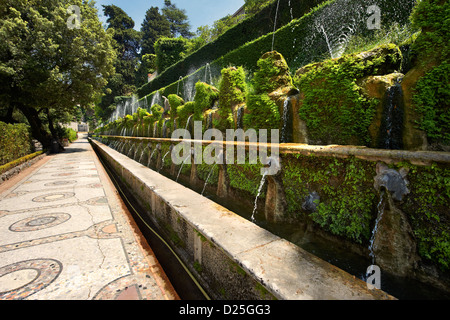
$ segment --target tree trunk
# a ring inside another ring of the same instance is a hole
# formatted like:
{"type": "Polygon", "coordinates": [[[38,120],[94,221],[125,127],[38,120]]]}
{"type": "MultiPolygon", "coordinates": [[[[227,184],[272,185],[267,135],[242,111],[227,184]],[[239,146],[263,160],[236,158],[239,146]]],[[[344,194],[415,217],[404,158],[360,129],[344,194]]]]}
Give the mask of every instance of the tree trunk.
{"type": "Polygon", "coordinates": [[[36,139],[42,144],[43,148],[49,150],[52,144],[52,136],[46,131],[40,118],[39,119],[39,114],[37,110],[20,104],[16,106],[24,115],[27,119],[31,128],[32,135],[36,139]]]}
{"type": "Polygon", "coordinates": [[[61,151],[65,150],[63,146],[60,142],[58,134],[54,126],[53,120],[50,114],[49,108],[46,108],[45,111],[47,116],[49,129],[53,138],[52,141],[53,144],[55,140],[56,141],[58,145],[59,151],[61,151]]]}

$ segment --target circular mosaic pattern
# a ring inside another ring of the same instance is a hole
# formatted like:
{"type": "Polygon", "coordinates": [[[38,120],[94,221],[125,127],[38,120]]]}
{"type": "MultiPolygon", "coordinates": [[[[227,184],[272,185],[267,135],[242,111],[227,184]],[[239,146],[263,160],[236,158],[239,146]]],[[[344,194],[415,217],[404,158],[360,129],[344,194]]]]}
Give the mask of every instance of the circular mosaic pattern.
{"type": "Polygon", "coordinates": [[[77,183],[77,181],[73,180],[71,181],[59,181],[51,183],[48,183],[43,186],[49,187],[56,186],[64,186],[77,183]]]}
{"type": "Polygon", "coordinates": [[[60,274],[62,270],[62,265],[59,261],[51,259],[35,259],[16,263],[0,268],[0,280],[3,284],[1,288],[0,296],[0,300],[22,300],[44,289],[56,279],[60,274]]]}
{"type": "Polygon", "coordinates": [[[108,199],[105,197],[97,197],[99,198],[94,198],[86,201],[86,202],[88,205],[99,206],[108,205],[108,199]]]}
{"type": "Polygon", "coordinates": [[[52,214],[47,214],[36,216],[31,217],[17,222],[10,226],[9,229],[14,232],[29,232],[36,231],[53,227],[59,225],[67,221],[72,217],[68,214],[64,213],[50,213],[52,214]]]}
{"type": "Polygon", "coordinates": [[[75,195],[75,193],[51,193],[53,194],[49,194],[34,198],[32,201],[35,202],[51,202],[58,201],[74,197],[75,195]]]}
{"type": "Polygon", "coordinates": [[[55,174],[52,176],[57,177],[63,177],[70,176],[78,174],[78,172],[73,172],[71,173],[65,173],[55,174]]]}

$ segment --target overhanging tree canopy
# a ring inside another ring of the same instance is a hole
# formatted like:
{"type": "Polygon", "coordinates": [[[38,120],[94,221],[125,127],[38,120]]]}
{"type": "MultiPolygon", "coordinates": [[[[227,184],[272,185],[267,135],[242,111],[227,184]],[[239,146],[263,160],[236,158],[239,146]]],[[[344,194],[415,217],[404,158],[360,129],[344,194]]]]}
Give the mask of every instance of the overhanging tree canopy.
{"type": "Polygon", "coordinates": [[[93,103],[98,97],[107,80],[114,71],[113,63],[115,55],[112,45],[112,36],[104,30],[99,20],[93,1],[69,0],[2,0],[0,4],[0,106],[4,109],[16,108],[25,115],[32,129],[33,134],[45,147],[49,146],[52,138],[43,127],[42,115],[50,115],[49,109],[61,111],[72,111],[77,106],[86,106],[93,103]],[[80,7],[80,26],[74,28],[68,27],[68,21],[74,13],[67,10],[72,4],[80,7]]]}

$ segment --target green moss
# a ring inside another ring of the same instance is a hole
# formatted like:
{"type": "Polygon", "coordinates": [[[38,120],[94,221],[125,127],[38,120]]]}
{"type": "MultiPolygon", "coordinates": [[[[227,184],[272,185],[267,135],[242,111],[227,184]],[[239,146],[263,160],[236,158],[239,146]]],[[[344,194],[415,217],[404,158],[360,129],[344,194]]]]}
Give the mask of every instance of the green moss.
{"type": "MultiPolygon", "coordinates": [[[[231,165],[227,166],[227,172],[230,179],[230,186],[238,190],[242,190],[247,192],[256,197],[259,186],[262,178],[261,173],[262,164],[258,162],[258,164],[254,165],[250,164],[247,157],[245,164],[239,164],[231,165]]],[[[260,197],[265,199],[265,191],[263,191],[260,197]]]]}
{"type": "Polygon", "coordinates": [[[194,121],[199,121],[203,120],[203,113],[208,110],[212,108],[214,103],[219,97],[219,90],[212,86],[203,82],[197,82],[195,88],[196,88],[196,92],[194,100],[195,101],[194,108],[194,121]]]}
{"type": "Polygon", "coordinates": [[[421,118],[418,122],[419,128],[426,132],[431,143],[437,142],[449,145],[450,141],[449,108],[450,88],[448,74],[450,70],[450,26],[448,22],[448,17],[450,13],[450,4],[448,1],[426,0],[418,1],[411,16],[411,20],[415,28],[421,29],[421,32],[412,46],[413,53],[416,58],[415,64],[428,71],[417,83],[413,97],[413,102],[417,112],[420,114],[421,118]]]}
{"type": "Polygon", "coordinates": [[[346,144],[369,145],[371,141],[368,129],[374,117],[377,100],[367,98],[357,83],[357,79],[360,79],[367,75],[373,75],[390,73],[399,68],[401,63],[401,51],[394,45],[383,45],[371,51],[369,55],[365,53],[348,55],[336,60],[328,60],[322,63],[304,67],[298,71],[294,81],[296,86],[304,95],[299,112],[300,118],[306,122],[309,135],[315,144],[346,144]]]}
{"type": "Polygon", "coordinates": [[[185,103],[183,99],[177,95],[173,94],[172,94],[168,96],[169,103],[171,108],[171,118],[173,119],[177,117],[177,108],[180,106],[184,105],[184,103],[185,103]]]}
{"type": "Polygon", "coordinates": [[[266,94],[262,94],[258,95],[254,94],[249,94],[247,97],[247,109],[250,113],[244,115],[244,128],[249,129],[276,129],[281,127],[281,116],[277,104],[266,94]]]}
{"type": "Polygon", "coordinates": [[[237,68],[231,67],[229,68],[225,68],[221,70],[222,78],[219,88],[219,100],[218,109],[219,119],[215,124],[215,128],[221,130],[234,129],[233,108],[245,102],[246,91],[247,91],[245,80],[246,75],[244,69],[241,67],[237,68]]]}
{"type": "Polygon", "coordinates": [[[161,119],[164,112],[164,108],[157,104],[156,104],[151,107],[151,111],[153,116],[153,120],[155,121],[159,121],[161,119]]]}
{"type": "Polygon", "coordinates": [[[258,70],[259,71],[255,72],[253,80],[252,80],[255,92],[253,93],[258,94],[269,93],[281,87],[285,87],[292,86],[292,79],[290,75],[290,71],[285,59],[281,54],[275,51],[264,54],[257,62],[258,70]]]}
{"type": "Polygon", "coordinates": [[[450,146],[450,81],[449,77],[450,69],[450,60],[442,63],[438,66],[433,68],[420,79],[417,83],[413,100],[416,107],[416,111],[420,114],[421,118],[418,122],[419,128],[427,133],[430,142],[441,142],[450,146]]]}
{"type": "Polygon", "coordinates": [[[450,12],[450,4],[448,1],[434,0],[423,0],[417,2],[412,14],[411,19],[414,28],[421,29],[422,31],[414,43],[412,49],[421,61],[425,64],[429,61],[447,61],[450,57],[450,24],[448,23],[448,19],[450,12]]]}
{"type": "Polygon", "coordinates": [[[186,123],[190,115],[194,114],[195,103],[193,102],[187,102],[187,103],[181,106],[177,107],[177,114],[179,118],[179,125],[182,126],[186,125],[186,123]]]}
{"type": "Polygon", "coordinates": [[[285,168],[282,179],[284,184],[288,207],[288,214],[293,217],[299,217],[303,219],[309,216],[312,220],[326,230],[336,235],[342,236],[358,243],[362,243],[370,238],[371,223],[374,218],[373,209],[376,198],[373,188],[373,179],[376,170],[367,162],[353,158],[347,159],[323,158],[319,159],[313,156],[304,156],[298,155],[284,158],[285,168]],[[313,192],[317,192],[321,199],[315,212],[306,212],[302,209],[302,205],[308,195],[313,192]]]}
{"type": "Polygon", "coordinates": [[[43,154],[43,151],[41,151],[25,156],[13,161],[1,166],[0,167],[0,174],[2,174],[11,169],[24,163],[33,159],[42,154],[43,154]]]}
{"type": "Polygon", "coordinates": [[[201,264],[197,261],[195,261],[193,265],[194,269],[199,273],[202,273],[203,269],[201,264]]]}
{"type": "Polygon", "coordinates": [[[410,170],[407,177],[409,183],[408,187],[410,192],[401,208],[409,216],[414,234],[418,243],[418,250],[421,257],[437,264],[444,270],[450,270],[450,218],[448,214],[448,209],[450,205],[450,171],[448,167],[435,165],[425,167],[406,164],[399,164],[395,168],[408,167],[410,170]]]}

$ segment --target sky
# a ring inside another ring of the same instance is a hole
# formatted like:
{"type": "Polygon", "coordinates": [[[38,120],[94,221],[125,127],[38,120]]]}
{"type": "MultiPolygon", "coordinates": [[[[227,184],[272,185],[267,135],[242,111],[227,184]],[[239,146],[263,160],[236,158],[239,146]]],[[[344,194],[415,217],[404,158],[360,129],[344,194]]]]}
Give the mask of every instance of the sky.
{"type": "MultiPolygon", "coordinates": [[[[227,0],[223,1],[211,0],[172,0],[171,2],[176,5],[179,9],[185,9],[191,25],[191,32],[195,33],[198,27],[206,25],[212,26],[215,21],[220,19],[229,14],[233,14],[244,4],[244,0],[227,0]]],[[[164,7],[164,0],[96,0],[97,7],[99,10],[99,16],[101,21],[105,23],[106,19],[103,15],[102,6],[112,4],[118,6],[128,14],[134,21],[136,25],[135,29],[139,31],[147,10],[151,7],[157,7],[161,9],[164,7]]]]}

